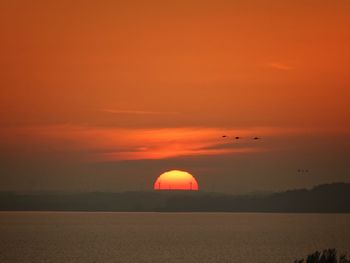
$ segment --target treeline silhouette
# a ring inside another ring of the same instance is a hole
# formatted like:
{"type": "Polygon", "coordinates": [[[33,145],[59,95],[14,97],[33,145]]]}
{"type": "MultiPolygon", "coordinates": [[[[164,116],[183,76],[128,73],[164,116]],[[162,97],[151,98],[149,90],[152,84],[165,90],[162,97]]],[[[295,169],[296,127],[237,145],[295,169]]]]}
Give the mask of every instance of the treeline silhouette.
{"type": "Polygon", "coordinates": [[[342,254],[338,256],[337,253],[336,249],[326,249],[322,252],[316,251],[313,253],[307,256],[306,259],[296,260],[295,259],[294,263],[350,263],[350,259],[344,254],[342,254]]]}
{"type": "Polygon", "coordinates": [[[4,192],[0,193],[0,210],[5,211],[126,211],[132,211],[137,212],[145,211],[184,212],[262,212],[307,213],[350,213],[350,183],[332,183],[317,186],[309,190],[305,189],[293,190],[265,195],[234,195],[215,193],[187,191],[161,191],[139,192],[106,193],[102,192],[78,193],[20,193],[4,192]]]}

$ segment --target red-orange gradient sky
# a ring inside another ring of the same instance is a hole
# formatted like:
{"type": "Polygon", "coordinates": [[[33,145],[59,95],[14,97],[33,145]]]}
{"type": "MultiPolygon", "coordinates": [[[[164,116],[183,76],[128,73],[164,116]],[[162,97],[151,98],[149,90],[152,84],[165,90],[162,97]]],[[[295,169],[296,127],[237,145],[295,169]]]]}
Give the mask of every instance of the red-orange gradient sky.
{"type": "Polygon", "coordinates": [[[165,170],[177,169],[194,171],[204,188],[230,192],[283,189],[333,181],[349,181],[350,89],[350,1],[274,1],[270,0],[234,1],[64,1],[37,0],[31,1],[10,0],[0,2],[0,155],[3,161],[0,165],[0,190],[121,190],[150,188],[156,176],[165,170]],[[301,167],[307,167],[313,171],[312,175],[302,177],[294,172],[301,167]],[[239,141],[221,138],[221,134],[244,137],[239,141]],[[254,136],[264,137],[261,141],[248,140],[254,136]]]}

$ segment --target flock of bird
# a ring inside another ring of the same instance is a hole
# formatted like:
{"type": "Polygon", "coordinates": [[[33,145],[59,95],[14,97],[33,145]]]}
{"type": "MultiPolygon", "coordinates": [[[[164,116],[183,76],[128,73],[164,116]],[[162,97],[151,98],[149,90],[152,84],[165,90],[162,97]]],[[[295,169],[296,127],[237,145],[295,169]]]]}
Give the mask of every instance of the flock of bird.
{"type": "MultiPolygon", "coordinates": [[[[258,137],[254,137],[250,139],[256,140],[260,140],[262,138],[258,137]]],[[[233,138],[235,138],[235,140],[244,139],[241,137],[237,136],[233,138]]],[[[222,135],[222,138],[227,138],[230,136],[224,135],[222,135]]]]}
{"type": "MultiPolygon", "coordinates": [[[[309,174],[310,170],[308,169],[299,169],[297,170],[298,174],[309,174]]],[[[263,138],[259,137],[253,137],[250,139],[255,140],[259,140],[263,138]]],[[[243,139],[242,137],[236,136],[235,135],[234,139],[237,140],[243,139]]],[[[222,135],[222,138],[229,138],[229,136],[227,135],[222,135]]]]}

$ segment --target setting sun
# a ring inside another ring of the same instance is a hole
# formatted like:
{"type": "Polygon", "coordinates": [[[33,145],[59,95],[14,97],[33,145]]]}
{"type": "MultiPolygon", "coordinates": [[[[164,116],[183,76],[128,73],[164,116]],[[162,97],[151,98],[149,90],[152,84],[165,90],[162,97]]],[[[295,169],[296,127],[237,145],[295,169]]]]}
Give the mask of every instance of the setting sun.
{"type": "Polygon", "coordinates": [[[195,178],[189,173],[184,171],[176,170],[170,170],[172,171],[165,172],[160,175],[157,179],[154,184],[154,190],[197,190],[199,189],[198,184],[195,178]]]}

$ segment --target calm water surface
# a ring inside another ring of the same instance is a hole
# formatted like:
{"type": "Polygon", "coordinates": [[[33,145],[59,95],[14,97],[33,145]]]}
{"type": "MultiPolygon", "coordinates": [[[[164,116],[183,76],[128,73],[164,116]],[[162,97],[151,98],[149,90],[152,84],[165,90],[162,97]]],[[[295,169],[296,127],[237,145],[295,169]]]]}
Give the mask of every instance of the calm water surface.
{"type": "Polygon", "coordinates": [[[154,263],[167,262],[203,263],[208,262],[271,262],[293,262],[294,258],[299,258],[312,251],[330,247],[334,247],[344,252],[350,253],[350,215],[334,214],[275,214],[203,213],[102,213],[58,212],[0,212],[0,263],[55,262],[56,263],[73,262],[87,263],[92,262],[150,262],[154,263]]]}

